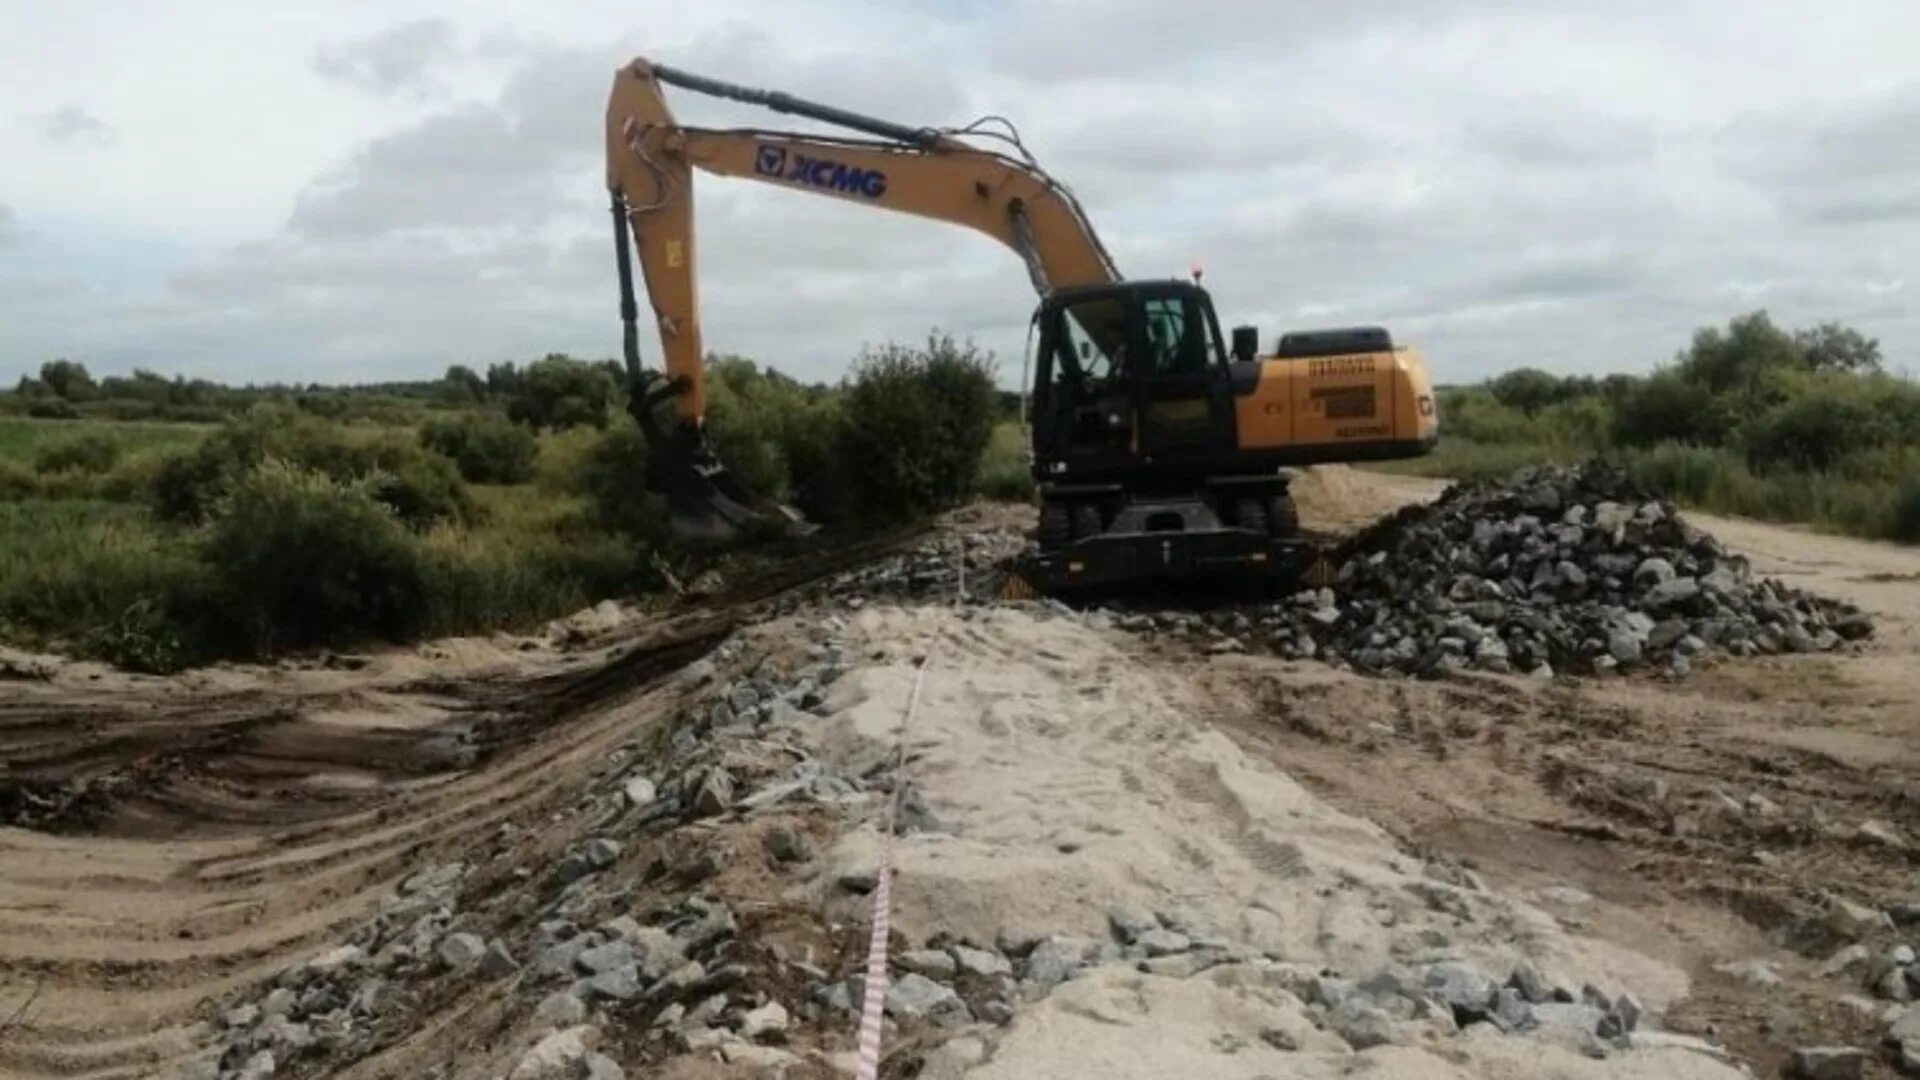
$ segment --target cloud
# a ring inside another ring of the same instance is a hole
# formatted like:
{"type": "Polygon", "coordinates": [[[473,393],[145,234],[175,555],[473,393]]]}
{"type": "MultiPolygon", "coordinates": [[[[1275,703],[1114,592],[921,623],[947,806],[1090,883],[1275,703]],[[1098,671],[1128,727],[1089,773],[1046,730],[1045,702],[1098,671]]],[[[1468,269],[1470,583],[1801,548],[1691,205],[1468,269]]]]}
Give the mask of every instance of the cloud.
{"type": "Polygon", "coordinates": [[[30,118],[30,125],[45,142],[59,145],[104,146],[113,144],[118,136],[116,130],[78,104],[68,103],[47,112],[30,118]]]}
{"type": "Polygon", "coordinates": [[[403,92],[419,97],[431,96],[441,89],[435,77],[437,67],[458,56],[458,36],[452,23],[445,19],[427,18],[396,24],[381,31],[319,48],[312,60],[314,70],[322,76],[369,93],[389,96],[403,92]]]}
{"type": "Polygon", "coordinates": [[[1777,112],[1747,117],[1729,127],[1722,140],[1722,152],[1731,169],[1774,202],[1786,215],[1800,222],[1821,225],[1853,225],[1920,222],[1920,82],[1893,92],[1814,111],[1777,112]]]}
{"type": "MultiPolygon", "coordinates": [[[[0,280],[0,322],[32,353],[72,352],[240,378],[386,378],[560,350],[601,357],[618,348],[612,255],[599,155],[606,86],[633,48],[678,67],[910,124],[954,124],[990,111],[1011,117],[1048,171],[1072,185],[1125,272],[1173,277],[1202,260],[1224,324],[1255,323],[1262,332],[1374,321],[1426,349],[1443,381],[1468,381],[1521,363],[1564,371],[1643,370],[1669,356],[1695,328],[1762,305],[1788,325],[1838,318],[1880,339],[1894,359],[1920,349],[1920,313],[1909,268],[1920,251],[1920,87],[1886,83],[1920,17],[1908,0],[1835,0],[1851,15],[1808,22],[1726,0],[1525,4],[1517,0],[1195,0],[1171,6],[1149,0],[979,0],[963,5],[855,0],[798,18],[769,0],[667,6],[636,28],[531,7],[498,26],[465,15],[407,23],[313,51],[305,38],[258,62],[313,66],[317,95],[340,106],[326,168],[274,187],[281,224],[242,244],[206,249],[140,289],[120,267],[62,264],[58,273],[95,286],[25,304],[0,280]],[[473,66],[478,95],[436,97],[451,65],[473,66]]],[[[699,279],[706,342],[811,378],[836,379],[861,344],[949,328],[998,351],[1007,380],[1016,377],[1033,297],[1017,257],[970,231],[765,185],[698,176],[699,279]]],[[[819,129],[819,124],[669,88],[671,107],[689,125],[819,129]]],[[[36,225],[5,252],[12,265],[38,267],[53,241],[43,196],[7,192],[36,225]]],[[[209,202],[253,178],[242,154],[201,163],[209,202]]],[[[283,123],[278,102],[235,99],[232,130],[283,123]]],[[[126,230],[166,231],[163,210],[125,204],[126,230]]],[[[125,131],[165,130],[113,103],[125,131]]]]}
{"type": "Polygon", "coordinates": [[[0,203],[0,250],[6,249],[19,241],[20,235],[20,229],[15,212],[7,204],[0,203]]]}

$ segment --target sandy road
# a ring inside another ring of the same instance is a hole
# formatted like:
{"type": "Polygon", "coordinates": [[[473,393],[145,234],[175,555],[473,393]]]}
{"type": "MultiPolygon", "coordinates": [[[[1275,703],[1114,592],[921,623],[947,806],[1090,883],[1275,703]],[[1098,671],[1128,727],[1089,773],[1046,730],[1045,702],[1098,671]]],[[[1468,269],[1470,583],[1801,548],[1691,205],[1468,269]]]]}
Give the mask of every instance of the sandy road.
{"type": "MultiPolygon", "coordinates": [[[[1764,573],[1860,603],[1881,619],[1877,641],[1856,655],[1720,662],[1679,685],[1640,679],[1536,684],[1484,675],[1423,684],[1365,680],[1317,665],[1253,656],[1205,656],[1093,627],[1007,612],[957,627],[961,674],[924,759],[928,797],[962,832],[911,851],[903,888],[909,933],[990,936],[1017,916],[1052,932],[1096,934],[1113,900],[1178,900],[1238,934],[1266,933],[1302,963],[1358,964],[1389,955],[1398,937],[1356,914],[1379,904],[1324,905],[1313,885],[1360,879],[1409,935],[1428,917],[1394,900],[1425,860],[1471,865],[1494,889],[1485,926],[1531,926],[1527,936],[1476,931],[1460,939],[1491,965],[1521,948],[1577,976],[1631,986],[1680,1030],[1718,1037],[1763,1071],[1806,1041],[1873,1041],[1873,1024],[1835,1004],[1849,988],[1818,975],[1822,897],[1834,893],[1882,905],[1915,898],[1913,855],[1865,844],[1852,831],[1865,820],[1912,821],[1920,773],[1920,551],[1694,515],[1764,573]],[[1720,961],[1773,959],[1787,986],[1756,992],[1715,972],[1720,961]],[[1726,813],[1719,796],[1766,795],[1781,811],[1766,820],[1726,813]],[[1022,784],[1045,797],[1007,801],[1022,784]]],[[[591,627],[571,646],[506,639],[444,643],[341,666],[210,672],[168,680],[125,679],[74,665],[45,680],[0,682],[0,747],[9,791],[35,793],[33,828],[0,827],[0,1074],[26,1076],[155,1076],[193,1057],[217,1011],[286,966],[333,943],[411,871],[478,852],[538,868],[569,838],[537,834],[572,811],[582,782],[612,750],[682,709],[691,690],[669,675],[725,629],[629,618],[591,627]],[[669,640],[676,644],[606,676],[608,658],[669,640]]],[[[1021,1013],[979,1076],[1065,1074],[1062,1052],[1118,1024],[1171,1057],[1140,1058],[1163,1070],[1236,1041],[1254,1046],[1217,1075],[1323,1075],[1340,1060],[1279,991],[1216,978],[1184,988],[1100,973],[1021,1013]],[[1262,1027],[1297,1027],[1303,1055],[1259,1052],[1262,1027]]],[[[849,679],[816,748],[827,757],[868,754],[908,653],[936,615],[873,611],[848,631],[870,657],[849,679]]],[[[513,992],[493,986],[442,1001],[392,1064],[450,1063],[455,1075],[503,1073],[517,1042],[513,992]],[[468,1048],[460,1024],[485,1015],[497,1035],[468,1048]]],[[[1429,482],[1338,470],[1303,489],[1308,526],[1339,533],[1439,488],[1429,482]]],[[[823,883],[867,855],[871,834],[856,817],[822,854],[810,885],[769,898],[832,923],[851,912],[823,883]]],[[[1534,1050],[1499,1042],[1465,1048],[1467,1066],[1379,1055],[1390,1076],[1528,1075],[1534,1050]]],[[[815,633],[806,608],[761,632],[815,633]]],[[[1590,1073],[1570,1054],[1563,1075],[1656,1075],[1620,1065],[1590,1073]]]]}

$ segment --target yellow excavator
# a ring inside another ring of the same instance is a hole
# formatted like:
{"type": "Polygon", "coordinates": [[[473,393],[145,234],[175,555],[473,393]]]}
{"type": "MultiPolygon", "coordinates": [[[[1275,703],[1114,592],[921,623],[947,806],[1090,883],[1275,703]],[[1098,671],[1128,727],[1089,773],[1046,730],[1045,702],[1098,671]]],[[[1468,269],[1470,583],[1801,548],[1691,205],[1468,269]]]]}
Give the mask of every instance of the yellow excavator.
{"type": "Polygon", "coordinates": [[[607,113],[606,144],[631,411],[650,445],[648,485],[665,496],[676,532],[705,541],[806,528],[793,514],[746,491],[715,456],[704,430],[706,404],[694,241],[694,169],[972,227],[1006,244],[1021,258],[1038,294],[1028,411],[1034,476],[1039,496],[1038,552],[1022,570],[1043,591],[1202,575],[1293,579],[1313,553],[1300,533],[1285,466],[1417,456],[1431,451],[1439,436],[1434,396],[1425,360],[1377,327],[1286,333],[1262,356],[1255,327],[1239,326],[1225,340],[1200,279],[1123,280],[1075,197],[1028,155],[1011,124],[992,116],[963,128],[912,127],[636,59],[616,73],[607,113]],[[679,125],[667,107],[664,84],[857,131],[860,137],[755,129],[709,129],[679,125]],[[664,372],[649,371],[640,362],[630,234],[664,350],[664,372]]]}

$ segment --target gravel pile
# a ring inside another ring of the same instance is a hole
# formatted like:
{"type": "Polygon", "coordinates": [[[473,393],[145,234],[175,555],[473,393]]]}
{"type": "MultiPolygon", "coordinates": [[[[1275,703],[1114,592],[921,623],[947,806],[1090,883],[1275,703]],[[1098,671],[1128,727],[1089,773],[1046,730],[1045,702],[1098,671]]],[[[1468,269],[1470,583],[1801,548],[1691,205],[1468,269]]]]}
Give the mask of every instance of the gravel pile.
{"type": "Polygon", "coordinates": [[[1357,535],[1334,556],[1338,579],[1332,587],[1305,591],[1285,601],[1195,613],[1131,612],[1117,619],[1124,628],[1214,636],[1219,648],[1265,647],[1289,657],[1337,660],[1366,673],[1430,675],[1465,669],[1524,672],[1546,678],[1558,673],[1603,674],[1635,668],[1687,675],[1697,657],[1714,650],[1738,656],[1829,651],[1872,635],[1872,621],[1857,608],[1753,577],[1745,558],[1731,554],[1715,538],[1688,525],[1668,503],[1605,466],[1525,469],[1502,482],[1456,485],[1434,504],[1408,508],[1357,535]]]}
{"type": "MultiPolygon", "coordinates": [[[[801,1061],[785,1044],[792,1026],[826,1011],[797,993],[782,1001],[783,989],[828,982],[827,972],[768,949],[745,932],[734,905],[712,887],[739,861],[787,872],[814,858],[808,839],[790,827],[754,823],[811,804],[835,808],[879,799],[869,778],[840,775],[807,752],[799,736],[843,670],[834,617],[820,623],[820,639],[783,662],[748,654],[736,638],[680,675],[701,688],[697,701],[664,732],[644,735],[613,751],[567,810],[520,824],[506,823],[462,859],[414,873],[341,942],[282,972],[222,1013],[196,1077],[242,1080],[337,1070],[408,1037],[436,1005],[483,982],[513,1002],[511,1014],[531,1018],[536,1037],[515,1057],[512,1080],[588,1077],[613,1080],[627,1074],[613,1055],[655,1063],[689,1053],[777,1071],[801,1061]],[[538,842],[542,834],[570,837],[558,848],[538,842]]],[[[934,823],[918,800],[908,797],[907,828],[934,823]]]]}

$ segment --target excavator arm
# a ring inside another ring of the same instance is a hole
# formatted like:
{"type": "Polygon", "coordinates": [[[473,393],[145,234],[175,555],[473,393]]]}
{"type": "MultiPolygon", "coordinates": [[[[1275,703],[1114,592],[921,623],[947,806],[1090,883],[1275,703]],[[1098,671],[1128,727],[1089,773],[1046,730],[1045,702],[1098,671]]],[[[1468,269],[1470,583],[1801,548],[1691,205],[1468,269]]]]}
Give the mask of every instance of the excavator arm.
{"type": "Polygon", "coordinates": [[[667,495],[676,529],[687,535],[721,539],[775,519],[715,461],[703,433],[706,403],[696,269],[692,170],[751,180],[970,227],[1002,241],[1022,258],[1038,292],[1121,280],[1110,258],[1073,196],[1007,140],[1015,155],[974,144],[980,133],[907,127],[771,92],[741,87],[636,59],[617,73],[610,97],[606,127],[607,177],[614,211],[630,407],[653,449],[649,484],[667,495]],[[663,83],[858,130],[869,139],[748,129],[718,130],[679,126],[663,96],[663,83]],[[664,376],[641,365],[628,240],[630,231],[662,343],[664,376]],[[670,401],[675,419],[663,426],[658,411],[670,401]]]}

